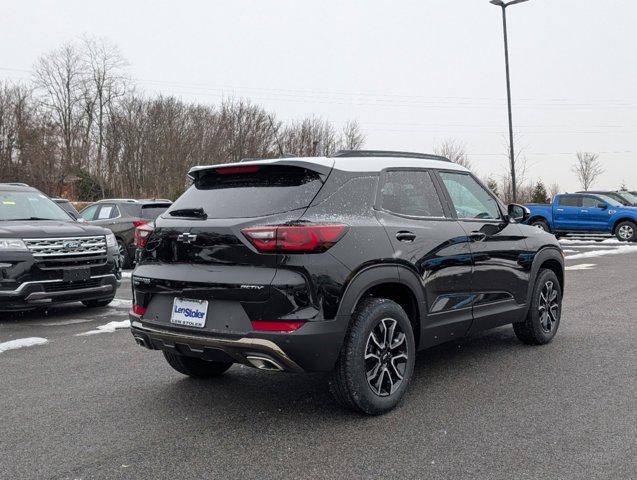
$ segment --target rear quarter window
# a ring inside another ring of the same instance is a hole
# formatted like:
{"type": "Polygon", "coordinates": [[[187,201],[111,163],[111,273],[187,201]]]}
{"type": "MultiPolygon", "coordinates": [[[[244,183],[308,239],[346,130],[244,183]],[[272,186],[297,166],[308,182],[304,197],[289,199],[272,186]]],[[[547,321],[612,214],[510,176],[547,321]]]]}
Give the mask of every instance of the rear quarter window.
{"type": "Polygon", "coordinates": [[[199,173],[194,183],[172,206],[168,212],[180,209],[203,208],[209,218],[245,218],[265,216],[294,210],[307,207],[322,187],[324,179],[319,173],[305,168],[290,166],[271,165],[248,168],[237,165],[237,168],[213,169],[199,173]]]}

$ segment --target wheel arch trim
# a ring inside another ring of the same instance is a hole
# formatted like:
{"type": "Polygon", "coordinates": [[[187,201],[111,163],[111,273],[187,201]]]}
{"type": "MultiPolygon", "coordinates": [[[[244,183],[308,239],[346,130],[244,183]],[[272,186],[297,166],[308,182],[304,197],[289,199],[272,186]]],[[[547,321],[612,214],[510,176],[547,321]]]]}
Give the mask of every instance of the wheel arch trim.
{"type": "Polygon", "coordinates": [[[418,280],[416,274],[404,266],[399,264],[388,263],[379,265],[372,265],[364,268],[355,274],[353,278],[348,282],[343,294],[338,310],[337,316],[351,316],[360,300],[366,291],[376,286],[390,283],[403,285],[409,289],[416,300],[417,313],[418,317],[416,320],[421,321],[424,313],[425,304],[425,299],[421,284],[418,280]]]}

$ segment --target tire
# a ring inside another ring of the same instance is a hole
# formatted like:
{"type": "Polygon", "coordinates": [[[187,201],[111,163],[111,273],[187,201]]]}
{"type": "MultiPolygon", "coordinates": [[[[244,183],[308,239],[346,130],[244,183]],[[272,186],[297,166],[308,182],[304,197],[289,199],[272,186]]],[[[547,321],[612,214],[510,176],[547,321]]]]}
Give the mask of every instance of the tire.
{"type": "Polygon", "coordinates": [[[537,228],[540,228],[546,232],[550,233],[551,232],[550,228],[548,224],[545,220],[534,220],[530,225],[537,228]]]}
{"type": "Polygon", "coordinates": [[[562,307],[562,290],[556,275],[552,270],[541,269],[538,274],[532,295],[530,308],[524,321],[512,324],[514,331],[519,340],[528,345],[541,345],[549,343],[554,337],[559,327],[562,307]]]}
{"type": "Polygon", "coordinates": [[[353,316],[338,360],[330,379],[330,393],[339,404],[349,409],[371,415],[378,415],[389,411],[395,407],[404,396],[413,375],[416,351],[412,326],[404,310],[396,303],[387,299],[366,299],[359,304],[353,316]],[[381,336],[393,331],[393,342],[387,340],[381,336]],[[368,382],[368,372],[376,374],[368,382]]]}
{"type": "Polygon", "coordinates": [[[637,241],[637,226],[634,222],[628,221],[624,221],[616,226],[615,232],[616,238],[621,242],[633,242],[637,241]]]}
{"type": "Polygon", "coordinates": [[[122,267],[123,269],[127,269],[132,267],[132,260],[129,253],[128,249],[124,242],[122,240],[118,240],[118,247],[122,262],[122,267]]]}
{"type": "Polygon", "coordinates": [[[114,297],[110,297],[110,298],[103,299],[91,300],[82,301],[82,304],[87,307],[90,308],[104,307],[108,305],[113,301],[114,297]]]}
{"type": "Polygon", "coordinates": [[[163,351],[164,356],[170,366],[179,373],[195,378],[213,378],[221,375],[233,365],[229,362],[208,361],[197,358],[180,355],[165,351],[163,351]]]}

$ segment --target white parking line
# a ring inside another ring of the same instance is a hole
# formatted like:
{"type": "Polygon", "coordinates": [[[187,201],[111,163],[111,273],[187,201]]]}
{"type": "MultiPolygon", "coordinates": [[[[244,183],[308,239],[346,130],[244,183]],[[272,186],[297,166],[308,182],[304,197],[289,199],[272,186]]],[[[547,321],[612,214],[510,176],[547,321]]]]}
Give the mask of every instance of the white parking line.
{"type": "Polygon", "coordinates": [[[22,338],[0,343],[0,353],[10,350],[28,347],[48,343],[48,339],[40,337],[28,337],[26,338],[22,338]]]}

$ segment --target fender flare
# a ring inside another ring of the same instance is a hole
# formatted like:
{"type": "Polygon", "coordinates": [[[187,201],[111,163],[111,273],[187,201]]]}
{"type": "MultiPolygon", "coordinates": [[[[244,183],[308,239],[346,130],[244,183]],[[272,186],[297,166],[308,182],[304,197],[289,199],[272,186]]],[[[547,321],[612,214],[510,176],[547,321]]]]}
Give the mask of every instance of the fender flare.
{"type": "Polygon", "coordinates": [[[550,246],[546,246],[539,250],[535,256],[532,263],[529,279],[529,284],[527,288],[527,309],[530,307],[531,303],[532,294],[540,267],[544,263],[548,260],[555,260],[561,265],[562,271],[562,291],[564,291],[565,282],[564,259],[561,252],[558,247],[552,245],[550,246]]]}
{"type": "Polygon", "coordinates": [[[348,282],[343,294],[337,313],[338,317],[350,317],[363,294],[370,288],[385,283],[397,283],[408,287],[416,299],[418,311],[418,321],[422,320],[426,309],[426,302],[422,286],[416,274],[408,268],[399,264],[382,264],[369,266],[364,268],[355,274],[353,278],[348,282]]]}

